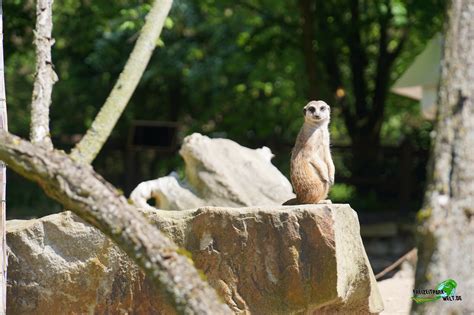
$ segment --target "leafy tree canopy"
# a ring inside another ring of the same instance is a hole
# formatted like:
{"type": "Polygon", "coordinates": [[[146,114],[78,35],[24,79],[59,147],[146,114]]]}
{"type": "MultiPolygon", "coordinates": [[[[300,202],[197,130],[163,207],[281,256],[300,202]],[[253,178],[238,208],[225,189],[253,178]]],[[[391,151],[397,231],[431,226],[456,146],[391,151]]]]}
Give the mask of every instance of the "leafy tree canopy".
{"type": "MultiPolygon", "coordinates": [[[[141,82],[112,137],[124,143],[132,119],[179,121],[184,135],[194,131],[215,136],[224,136],[251,147],[267,145],[277,154],[275,162],[283,172],[288,172],[289,152],[301,124],[301,107],[312,97],[324,99],[333,107],[331,131],[334,144],[351,144],[371,133],[370,143],[398,145],[408,134],[416,146],[427,149],[431,124],[420,117],[418,103],[389,93],[388,89],[424,47],[429,39],[442,28],[444,5],[442,0],[420,1],[411,0],[359,1],[338,0],[328,1],[213,0],[176,0],[155,53],[141,82]],[[381,103],[383,109],[380,121],[371,120],[381,103]],[[381,61],[382,51],[388,55],[381,61]],[[378,91],[376,87],[386,82],[378,91]]],[[[146,1],[56,0],[54,8],[54,37],[53,62],[59,77],[53,95],[51,130],[54,138],[84,133],[111,89],[127,58],[150,6],[146,1]]],[[[6,73],[7,95],[11,131],[26,137],[28,133],[28,107],[30,102],[34,68],[33,30],[35,15],[34,1],[13,0],[4,4],[6,73]]],[[[104,150],[95,166],[113,182],[124,188],[125,157],[104,150]]],[[[163,159],[143,154],[140,179],[144,180],[161,175],[176,167],[178,158],[163,159]]],[[[345,169],[342,158],[338,170],[349,177],[356,172],[356,166],[345,169]]]]}

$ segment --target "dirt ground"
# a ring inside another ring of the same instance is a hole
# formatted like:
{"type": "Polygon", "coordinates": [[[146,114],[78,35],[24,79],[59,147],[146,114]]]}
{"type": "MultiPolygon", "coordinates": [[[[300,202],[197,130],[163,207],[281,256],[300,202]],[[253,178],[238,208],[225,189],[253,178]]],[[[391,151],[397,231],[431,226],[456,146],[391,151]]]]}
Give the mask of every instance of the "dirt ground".
{"type": "Polygon", "coordinates": [[[384,315],[401,314],[410,314],[412,292],[414,284],[414,273],[412,267],[406,264],[404,267],[391,278],[384,280],[378,282],[379,288],[384,304],[384,311],[380,314],[384,315]]]}

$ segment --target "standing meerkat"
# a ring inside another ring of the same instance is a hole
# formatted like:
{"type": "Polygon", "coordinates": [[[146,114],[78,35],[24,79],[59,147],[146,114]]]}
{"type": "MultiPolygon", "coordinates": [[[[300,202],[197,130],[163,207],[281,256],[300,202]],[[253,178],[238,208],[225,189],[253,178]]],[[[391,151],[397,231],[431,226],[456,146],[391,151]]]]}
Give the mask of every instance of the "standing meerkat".
{"type": "Polygon", "coordinates": [[[330,120],[330,106],[323,101],[310,101],[303,109],[304,119],[304,123],[298,134],[291,156],[291,181],[296,195],[296,199],[289,200],[284,204],[312,204],[317,203],[326,198],[330,188],[334,183],[335,168],[333,162],[330,151],[330,140],[328,128],[330,120]]]}

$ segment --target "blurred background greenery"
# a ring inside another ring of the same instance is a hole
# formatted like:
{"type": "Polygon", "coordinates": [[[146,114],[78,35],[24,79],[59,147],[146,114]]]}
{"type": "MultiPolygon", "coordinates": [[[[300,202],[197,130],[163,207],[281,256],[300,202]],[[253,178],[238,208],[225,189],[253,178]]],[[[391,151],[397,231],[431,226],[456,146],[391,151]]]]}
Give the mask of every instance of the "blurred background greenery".
{"type": "MultiPolygon", "coordinates": [[[[151,150],[132,150],[128,144],[133,120],[146,120],[179,123],[179,139],[195,131],[214,137],[225,137],[252,148],[268,146],[275,155],[274,164],[288,177],[290,151],[302,121],[301,109],[309,99],[324,99],[333,107],[331,130],[337,182],[331,193],[332,202],[349,202],[358,212],[375,213],[382,210],[409,217],[419,208],[422,200],[432,124],[421,116],[418,102],[390,93],[389,88],[443,25],[444,1],[389,0],[383,1],[353,0],[300,0],[296,1],[262,0],[227,1],[201,0],[175,0],[158,46],[135,94],[107,144],[94,163],[97,171],[127,194],[141,181],[167,175],[170,171],[182,169],[183,163],[177,153],[178,146],[168,153],[151,150]]],[[[51,127],[54,145],[68,151],[89,126],[110,91],[128,56],[150,6],[148,1],[54,0],[54,36],[53,61],[60,80],[55,86],[51,111],[51,127]]],[[[35,2],[31,0],[12,0],[4,3],[5,68],[10,131],[28,137],[31,94],[35,63],[34,58],[33,31],[35,20],[35,2]]],[[[62,210],[60,206],[47,199],[36,186],[9,171],[7,198],[9,218],[34,217],[62,210]]]]}

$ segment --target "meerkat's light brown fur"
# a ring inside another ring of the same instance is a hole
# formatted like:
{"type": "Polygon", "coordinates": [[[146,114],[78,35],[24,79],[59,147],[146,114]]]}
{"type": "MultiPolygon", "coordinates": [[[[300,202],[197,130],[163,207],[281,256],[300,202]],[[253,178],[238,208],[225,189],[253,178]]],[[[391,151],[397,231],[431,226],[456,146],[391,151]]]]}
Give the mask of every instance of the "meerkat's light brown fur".
{"type": "Polygon", "coordinates": [[[295,203],[304,204],[311,204],[318,203],[327,197],[330,188],[334,183],[335,168],[333,162],[330,151],[330,141],[328,127],[330,120],[330,107],[324,101],[311,101],[305,106],[303,110],[305,121],[298,135],[292,152],[291,161],[291,181],[297,197],[295,203]]]}

